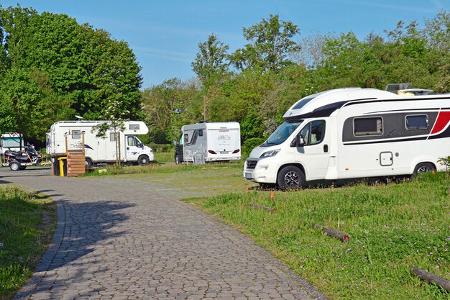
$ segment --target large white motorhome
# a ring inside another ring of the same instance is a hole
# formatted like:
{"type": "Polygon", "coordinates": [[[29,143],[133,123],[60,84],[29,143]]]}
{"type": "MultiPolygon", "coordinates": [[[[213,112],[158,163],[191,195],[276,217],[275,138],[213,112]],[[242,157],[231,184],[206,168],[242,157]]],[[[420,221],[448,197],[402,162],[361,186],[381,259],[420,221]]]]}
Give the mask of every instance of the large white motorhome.
{"type": "Polygon", "coordinates": [[[353,88],[345,88],[326,91],[306,97],[296,102],[284,115],[284,121],[263,144],[253,149],[244,167],[243,175],[247,179],[262,184],[276,184],[281,188],[296,188],[304,186],[308,182],[318,180],[334,180],[370,177],[391,177],[409,175],[432,170],[444,170],[444,166],[437,161],[441,158],[450,156],[450,94],[403,97],[390,92],[373,89],[353,88]]]}
{"type": "Polygon", "coordinates": [[[20,151],[24,149],[24,142],[22,134],[18,133],[5,133],[1,135],[0,140],[0,155],[4,155],[5,151],[20,151]]]}
{"type": "Polygon", "coordinates": [[[84,144],[86,163],[87,167],[100,163],[113,163],[119,158],[121,162],[131,163],[146,164],[154,160],[154,155],[152,149],[144,145],[135,135],[142,135],[148,133],[148,128],[144,122],[138,121],[126,121],[124,124],[124,130],[115,132],[111,129],[108,129],[103,136],[98,136],[98,129],[101,124],[109,123],[106,121],[61,121],[53,124],[47,134],[47,153],[54,157],[64,156],[66,153],[66,142],[69,149],[78,147],[84,138],[84,144]]]}
{"type": "Polygon", "coordinates": [[[175,155],[175,159],[177,163],[182,161],[187,162],[204,162],[223,161],[240,160],[241,156],[240,129],[239,123],[235,122],[221,122],[211,123],[203,122],[201,123],[186,125],[182,126],[182,136],[180,142],[180,149],[182,146],[182,158],[181,155],[181,151],[177,151],[175,155]]]}

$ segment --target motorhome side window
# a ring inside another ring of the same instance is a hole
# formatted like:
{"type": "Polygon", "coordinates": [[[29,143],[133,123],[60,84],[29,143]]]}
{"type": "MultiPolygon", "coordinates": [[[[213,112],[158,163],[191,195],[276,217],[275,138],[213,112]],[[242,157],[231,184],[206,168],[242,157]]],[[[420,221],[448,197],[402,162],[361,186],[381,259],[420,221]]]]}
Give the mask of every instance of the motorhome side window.
{"type": "Polygon", "coordinates": [[[120,133],[116,133],[112,132],[111,134],[110,132],[110,141],[112,142],[116,141],[119,134],[120,133]]]}
{"type": "Polygon", "coordinates": [[[409,115],[405,117],[405,125],[407,130],[427,129],[428,127],[428,116],[426,115],[409,115]]]}
{"type": "Polygon", "coordinates": [[[81,131],[79,130],[72,130],[71,135],[72,139],[81,139],[81,131]]]}
{"type": "Polygon", "coordinates": [[[354,126],[353,131],[355,136],[363,136],[378,135],[382,135],[383,133],[383,122],[381,117],[369,117],[365,118],[355,118],[353,121],[354,126]]]}
{"type": "Polygon", "coordinates": [[[304,141],[305,145],[305,146],[312,145],[320,144],[323,140],[325,135],[326,123],[324,120],[318,120],[308,123],[300,132],[300,134],[304,141]]]}
{"type": "Polygon", "coordinates": [[[187,134],[184,134],[184,143],[185,145],[189,143],[189,134],[185,133],[187,134]]]}
{"type": "Polygon", "coordinates": [[[201,129],[199,130],[198,131],[198,136],[203,136],[203,130],[201,129]]]}

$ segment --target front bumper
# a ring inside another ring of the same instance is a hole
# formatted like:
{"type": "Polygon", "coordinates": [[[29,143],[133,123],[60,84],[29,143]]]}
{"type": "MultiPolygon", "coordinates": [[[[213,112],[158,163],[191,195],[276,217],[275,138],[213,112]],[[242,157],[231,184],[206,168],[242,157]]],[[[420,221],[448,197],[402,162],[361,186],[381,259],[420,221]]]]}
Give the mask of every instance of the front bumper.
{"type": "Polygon", "coordinates": [[[276,183],[277,170],[276,166],[272,163],[270,158],[266,158],[264,159],[249,159],[244,163],[243,177],[248,180],[259,183],[276,183]]]}

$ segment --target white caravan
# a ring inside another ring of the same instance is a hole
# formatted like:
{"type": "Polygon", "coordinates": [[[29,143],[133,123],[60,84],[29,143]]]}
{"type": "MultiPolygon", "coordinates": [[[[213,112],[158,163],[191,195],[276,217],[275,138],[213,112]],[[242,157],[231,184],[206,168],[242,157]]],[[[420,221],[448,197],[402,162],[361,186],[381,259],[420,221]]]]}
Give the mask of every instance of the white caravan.
{"type": "Polygon", "coordinates": [[[235,122],[225,122],[207,123],[202,123],[193,124],[181,126],[182,135],[180,143],[183,147],[183,156],[182,161],[189,162],[206,162],[221,161],[240,160],[241,156],[240,129],[239,123],[235,122]]]}
{"type": "Polygon", "coordinates": [[[144,145],[135,135],[142,135],[148,133],[148,128],[144,122],[138,121],[127,121],[124,123],[125,129],[115,134],[113,130],[107,130],[105,135],[102,138],[97,136],[99,125],[103,124],[108,121],[62,121],[53,124],[47,134],[47,153],[54,157],[64,156],[66,153],[66,136],[68,143],[67,147],[71,149],[79,147],[82,139],[82,133],[84,133],[84,143],[86,162],[88,167],[98,163],[108,163],[115,162],[120,154],[120,161],[130,163],[146,164],[154,160],[154,155],[152,149],[144,145]],[[120,152],[117,148],[116,145],[120,145],[120,152]],[[116,142],[117,137],[119,139],[117,144],[116,142]]]}
{"type": "Polygon", "coordinates": [[[404,97],[385,91],[375,89],[347,88],[326,91],[303,98],[294,104],[284,115],[284,121],[263,144],[253,149],[244,167],[243,174],[245,178],[261,184],[276,184],[282,188],[295,188],[303,186],[307,182],[317,180],[333,180],[369,177],[381,177],[410,175],[421,172],[446,169],[437,160],[450,155],[450,94],[404,97]]]}
{"type": "Polygon", "coordinates": [[[0,155],[4,155],[5,151],[9,150],[12,151],[20,151],[24,149],[24,142],[22,134],[18,133],[6,133],[1,135],[0,140],[0,155]]]}

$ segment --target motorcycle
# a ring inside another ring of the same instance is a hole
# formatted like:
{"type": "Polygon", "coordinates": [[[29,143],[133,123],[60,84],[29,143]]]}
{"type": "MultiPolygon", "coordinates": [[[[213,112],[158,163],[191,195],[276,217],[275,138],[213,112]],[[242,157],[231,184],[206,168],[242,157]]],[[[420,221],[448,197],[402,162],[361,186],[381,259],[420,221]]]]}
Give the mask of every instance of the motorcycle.
{"type": "Polygon", "coordinates": [[[34,166],[38,165],[41,161],[42,157],[36,150],[32,144],[26,144],[24,151],[13,151],[7,150],[4,154],[4,159],[3,166],[8,166],[13,171],[24,170],[28,166],[34,166]]]}

